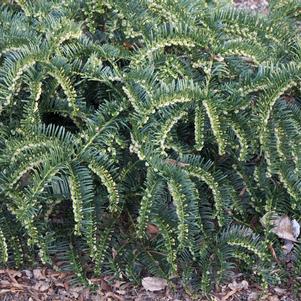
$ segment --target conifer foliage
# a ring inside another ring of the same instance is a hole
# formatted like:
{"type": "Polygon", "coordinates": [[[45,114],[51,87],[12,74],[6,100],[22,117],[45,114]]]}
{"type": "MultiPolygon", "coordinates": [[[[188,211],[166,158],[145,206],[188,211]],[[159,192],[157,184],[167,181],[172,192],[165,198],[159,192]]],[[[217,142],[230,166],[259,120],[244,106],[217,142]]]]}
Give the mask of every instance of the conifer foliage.
{"type": "MultiPolygon", "coordinates": [[[[217,4],[200,0],[110,0],[96,1],[21,0],[4,3],[0,10],[0,171],[0,259],[3,265],[22,266],[38,259],[59,269],[75,271],[75,277],[88,285],[91,274],[109,273],[137,282],[146,273],[169,279],[180,276],[187,287],[209,292],[214,282],[221,283],[229,279],[237,266],[256,274],[267,283],[277,280],[283,270],[276,266],[270,250],[271,244],[281,258],[282,254],[280,243],[271,232],[260,225],[259,219],[267,213],[286,214],[300,220],[301,208],[301,109],[300,104],[301,42],[295,20],[300,17],[300,4],[296,1],[272,1],[269,17],[236,10],[223,1],[217,4]]],[[[297,249],[295,260],[300,260],[297,249]]]]}

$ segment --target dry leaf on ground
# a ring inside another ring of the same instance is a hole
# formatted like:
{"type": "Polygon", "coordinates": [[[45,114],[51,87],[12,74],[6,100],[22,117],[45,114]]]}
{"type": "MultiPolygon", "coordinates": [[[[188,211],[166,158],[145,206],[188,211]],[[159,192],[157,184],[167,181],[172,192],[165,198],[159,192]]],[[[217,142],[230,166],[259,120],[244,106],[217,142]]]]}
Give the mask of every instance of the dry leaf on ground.
{"type": "Polygon", "coordinates": [[[166,286],[167,288],[167,281],[164,279],[156,277],[146,277],[142,279],[142,286],[147,290],[152,292],[157,291],[163,290],[166,286]]]}
{"type": "Polygon", "coordinates": [[[223,296],[222,296],[220,300],[222,301],[226,301],[230,299],[229,298],[235,295],[239,292],[243,290],[247,290],[249,287],[249,283],[245,280],[240,281],[242,282],[237,282],[235,279],[233,282],[228,285],[228,289],[229,288],[232,290],[228,292],[223,296]]]}
{"type": "Polygon", "coordinates": [[[41,270],[42,269],[34,269],[33,271],[33,275],[36,280],[41,280],[45,279],[45,274],[44,276],[41,270]]]}
{"type": "Polygon", "coordinates": [[[257,292],[253,292],[249,294],[247,301],[258,301],[259,299],[259,294],[257,292]]]}
{"type": "Polygon", "coordinates": [[[268,212],[260,220],[263,226],[266,227],[269,225],[273,226],[272,227],[271,231],[277,235],[280,238],[284,240],[284,244],[283,248],[286,255],[290,253],[293,248],[295,242],[297,242],[297,238],[299,237],[300,233],[300,224],[295,220],[296,219],[292,220],[286,215],[280,216],[276,213],[274,212],[268,212]]]}
{"type": "Polygon", "coordinates": [[[279,298],[276,296],[270,296],[268,300],[269,301],[279,301],[279,298]]]}
{"type": "Polygon", "coordinates": [[[275,221],[275,225],[271,232],[273,232],[280,238],[291,241],[295,242],[297,241],[295,236],[294,235],[293,225],[292,222],[288,216],[283,216],[281,217],[275,221]]]}
{"type": "Polygon", "coordinates": [[[249,285],[247,281],[245,280],[244,280],[240,282],[236,282],[235,280],[230,284],[227,286],[232,290],[239,290],[248,289],[249,285]]]}

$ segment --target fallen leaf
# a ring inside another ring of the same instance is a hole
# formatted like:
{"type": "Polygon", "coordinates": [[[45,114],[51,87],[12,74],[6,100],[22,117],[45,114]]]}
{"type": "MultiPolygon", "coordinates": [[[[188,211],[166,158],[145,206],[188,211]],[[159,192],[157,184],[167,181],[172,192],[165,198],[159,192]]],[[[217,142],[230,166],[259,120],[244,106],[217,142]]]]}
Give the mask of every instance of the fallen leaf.
{"type": "Polygon", "coordinates": [[[230,297],[234,295],[238,292],[242,290],[244,290],[248,289],[249,285],[247,281],[246,280],[240,281],[242,282],[237,282],[235,279],[233,282],[228,285],[228,287],[232,290],[226,294],[226,295],[222,297],[221,301],[227,301],[230,297]]]}
{"type": "Polygon", "coordinates": [[[1,289],[0,291],[0,295],[8,293],[11,293],[11,290],[9,289],[1,289]]]}
{"type": "Polygon", "coordinates": [[[273,227],[271,231],[276,234],[279,238],[281,238],[285,240],[285,246],[284,244],[285,253],[287,254],[292,250],[293,246],[292,242],[297,242],[297,239],[300,234],[300,227],[299,223],[295,220],[291,221],[289,217],[287,215],[281,216],[277,215],[277,213],[273,212],[267,212],[260,220],[260,221],[265,228],[269,225],[273,227]]]}
{"type": "Polygon", "coordinates": [[[70,291],[70,293],[72,296],[72,297],[77,299],[79,297],[79,293],[75,291],[70,291]]]}
{"type": "Polygon", "coordinates": [[[33,275],[36,280],[41,280],[46,279],[44,275],[42,274],[41,269],[34,269],[33,271],[33,275]]]}
{"type": "Polygon", "coordinates": [[[126,290],[116,290],[116,294],[117,293],[120,295],[125,295],[126,294],[126,290]]]}
{"type": "Polygon", "coordinates": [[[54,281],[54,285],[57,287],[59,287],[64,288],[64,284],[62,282],[58,281],[54,281]]]}
{"type": "Polygon", "coordinates": [[[237,282],[234,280],[233,282],[228,285],[231,290],[237,290],[237,291],[241,290],[248,289],[249,285],[247,281],[246,280],[240,281],[242,282],[237,282]]]}
{"type": "Polygon", "coordinates": [[[41,281],[37,282],[33,287],[36,291],[37,290],[41,292],[44,292],[50,288],[50,285],[47,283],[43,281],[41,281]]]}
{"type": "Polygon", "coordinates": [[[104,300],[103,296],[100,296],[98,295],[96,296],[94,301],[103,301],[104,300]]]}
{"type": "Polygon", "coordinates": [[[10,281],[6,280],[1,280],[0,283],[0,288],[7,287],[9,287],[11,283],[10,281]]]}
{"type": "Polygon", "coordinates": [[[10,271],[14,278],[18,277],[18,278],[22,277],[22,273],[19,271],[13,271],[13,273],[11,269],[10,271]]]}
{"type": "Polygon", "coordinates": [[[278,287],[274,287],[273,290],[279,295],[284,295],[288,292],[286,291],[288,290],[284,289],[278,287]]]}
{"type": "Polygon", "coordinates": [[[298,220],[293,219],[295,220],[292,220],[292,222],[293,234],[295,238],[298,238],[300,234],[300,224],[296,221],[298,220]]]}
{"type": "Polygon", "coordinates": [[[112,292],[107,292],[105,296],[109,301],[110,299],[113,300],[122,301],[126,300],[123,298],[125,297],[119,296],[116,294],[112,292]],[[112,297],[113,299],[111,299],[112,297]]]}
{"type": "Polygon", "coordinates": [[[112,287],[110,286],[106,280],[102,279],[101,280],[101,286],[100,284],[101,289],[105,292],[110,291],[112,291],[112,287]]]}
{"type": "Polygon", "coordinates": [[[295,242],[297,241],[294,235],[293,230],[293,226],[291,221],[288,216],[285,216],[281,217],[276,225],[272,230],[277,236],[283,239],[284,239],[295,242]]]}
{"type": "Polygon", "coordinates": [[[146,277],[142,279],[142,285],[146,290],[151,291],[159,291],[164,289],[167,285],[167,281],[164,279],[156,277],[146,277]]]}
{"type": "Polygon", "coordinates": [[[233,295],[237,293],[237,290],[233,290],[229,292],[223,297],[222,297],[221,301],[226,301],[233,295]]]}
{"type": "Polygon", "coordinates": [[[130,285],[131,287],[131,284],[127,282],[118,280],[115,280],[113,285],[115,289],[123,289],[123,290],[129,287],[130,285]]]}
{"type": "Polygon", "coordinates": [[[298,222],[295,219],[291,221],[291,230],[293,237],[296,240],[288,239],[284,239],[284,244],[283,248],[284,250],[284,254],[287,255],[291,252],[294,246],[294,242],[296,242],[298,237],[300,234],[300,226],[298,222]]]}
{"type": "Polygon", "coordinates": [[[255,301],[259,300],[259,294],[256,292],[252,292],[248,297],[247,301],[255,301]]]}

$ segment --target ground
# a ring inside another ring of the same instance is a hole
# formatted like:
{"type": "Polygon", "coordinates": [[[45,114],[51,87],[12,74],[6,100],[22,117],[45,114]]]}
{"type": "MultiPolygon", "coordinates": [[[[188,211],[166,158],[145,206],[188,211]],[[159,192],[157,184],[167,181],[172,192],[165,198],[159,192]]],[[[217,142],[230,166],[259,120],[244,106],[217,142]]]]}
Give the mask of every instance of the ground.
{"type": "Polygon", "coordinates": [[[211,299],[198,296],[192,296],[185,292],[180,284],[172,283],[174,284],[166,286],[165,280],[158,278],[149,277],[152,283],[145,283],[140,287],[136,287],[128,282],[105,277],[95,279],[91,279],[93,283],[98,285],[98,289],[88,289],[81,285],[70,285],[70,273],[60,273],[44,267],[31,270],[22,270],[18,271],[6,269],[7,270],[0,270],[0,300],[5,301],[106,301],[171,301],[205,301],[209,300],[220,301],[297,301],[301,298],[292,298],[289,290],[279,287],[272,287],[267,290],[263,290],[258,284],[250,284],[244,278],[242,274],[237,274],[234,278],[232,283],[218,288],[212,295],[211,299]],[[159,292],[154,290],[162,288],[159,292]]]}

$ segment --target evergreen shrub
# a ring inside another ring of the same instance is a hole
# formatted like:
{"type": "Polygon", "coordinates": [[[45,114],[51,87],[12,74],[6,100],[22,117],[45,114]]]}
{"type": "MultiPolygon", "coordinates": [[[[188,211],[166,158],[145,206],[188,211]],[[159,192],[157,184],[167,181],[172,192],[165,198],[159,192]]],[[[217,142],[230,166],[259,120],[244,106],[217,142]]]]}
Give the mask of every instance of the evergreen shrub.
{"type": "MultiPolygon", "coordinates": [[[[271,1],[269,16],[238,10],[225,1],[210,2],[202,0],[20,0],[4,2],[0,10],[0,165],[0,252],[2,265],[17,267],[34,263],[38,260],[62,270],[75,272],[74,280],[80,280],[89,285],[91,275],[112,274],[138,283],[144,275],[153,275],[167,279],[180,277],[187,288],[209,292],[212,286],[229,280],[237,269],[261,278],[265,284],[278,282],[286,271],[281,262],[283,257],[282,242],[272,232],[270,227],[264,228],[259,220],[262,216],[285,215],[300,221],[301,213],[301,42],[297,22],[301,8],[299,1],[271,1]],[[280,259],[280,263],[275,261],[271,248],[280,259]]],[[[301,271],[301,249],[297,246],[293,250],[294,273],[301,271]]]]}

